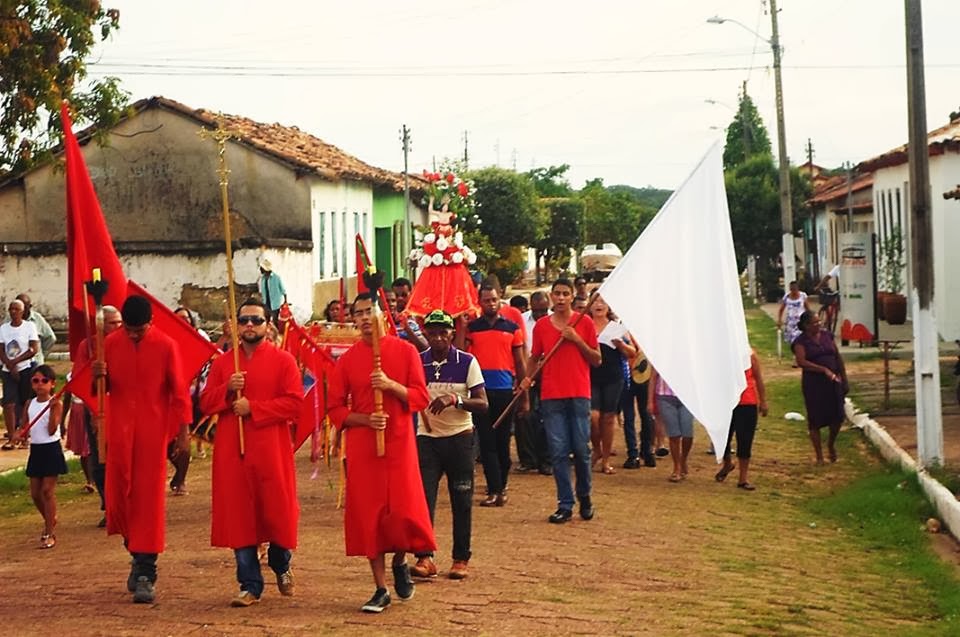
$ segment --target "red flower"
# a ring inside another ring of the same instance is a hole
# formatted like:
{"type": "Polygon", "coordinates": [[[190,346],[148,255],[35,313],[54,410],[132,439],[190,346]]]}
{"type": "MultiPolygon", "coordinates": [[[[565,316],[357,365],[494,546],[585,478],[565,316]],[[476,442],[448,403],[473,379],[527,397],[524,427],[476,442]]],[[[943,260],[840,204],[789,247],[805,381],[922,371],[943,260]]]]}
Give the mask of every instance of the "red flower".
{"type": "Polygon", "coordinates": [[[445,178],[448,184],[452,185],[454,183],[455,177],[452,173],[447,173],[445,178]]]}
{"type": "Polygon", "coordinates": [[[467,186],[465,182],[461,182],[458,186],[458,194],[462,197],[467,197],[469,192],[467,186]]]}
{"type": "Polygon", "coordinates": [[[429,180],[430,174],[425,168],[422,173],[423,177],[429,180]]]}

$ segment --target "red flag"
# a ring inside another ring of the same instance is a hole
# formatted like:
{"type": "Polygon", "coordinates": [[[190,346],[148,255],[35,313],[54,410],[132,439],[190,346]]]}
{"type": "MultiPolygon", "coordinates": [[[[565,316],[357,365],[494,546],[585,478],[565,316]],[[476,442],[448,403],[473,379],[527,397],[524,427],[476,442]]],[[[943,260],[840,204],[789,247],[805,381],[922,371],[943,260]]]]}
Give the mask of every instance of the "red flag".
{"type": "Polygon", "coordinates": [[[71,358],[75,357],[77,345],[89,335],[95,306],[87,294],[83,283],[92,279],[92,270],[97,267],[109,287],[102,303],[119,307],[127,295],[127,280],[113,246],[112,240],[105,223],[98,199],[77,140],[73,133],[67,102],[61,105],[61,116],[63,125],[66,167],[66,205],[67,209],[66,234],[68,269],[68,313],[69,341],[71,358]]]}
{"type": "MultiPolygon", "coordinates": [[[[198,331],[151,295],[143,288],[133,281],[128,281],[122,298],[118,303],[119,307],[128,295],[139,295],[147,298],[151,305],[152,313],[152,329],[157,329],[173,339],[178,349],[182,378],[187,381],[192,380],[197,375],[204,364],[218,351],[216,346],[204,338],[198,331]]],[[[70,381],[71,391],[89,405],[96,405],[96,399],[92,391],[92,369],[87,366],[70,381]]]]}
{"type": "MultiPolygon", "coordinates": [[[[358,294],[369,291],[369,289],[363,281],[363,273],[367,271],[372,265],[367,252],[362,236],[358,233],[355,238],[356,244],[356,253],[358,285],[358,294]]],[[[394,321],[392,314],[389,310],[385,289],[382,286],[379,291],[380,304],[386,316],[388,333],[395,336],[397,335],[397,327],[394,321]]]]}
{"type": "Polygon", "coordinates": [[[284,348],[296,358],[302,372],[304,395],[300,416],[294,424],[294,448],[299,449],[312,433],[320,427],[326,415],[326,377],[333,368],[335,363],[332,357],[309,336],[306,331],[291,318],[284,348]]]}

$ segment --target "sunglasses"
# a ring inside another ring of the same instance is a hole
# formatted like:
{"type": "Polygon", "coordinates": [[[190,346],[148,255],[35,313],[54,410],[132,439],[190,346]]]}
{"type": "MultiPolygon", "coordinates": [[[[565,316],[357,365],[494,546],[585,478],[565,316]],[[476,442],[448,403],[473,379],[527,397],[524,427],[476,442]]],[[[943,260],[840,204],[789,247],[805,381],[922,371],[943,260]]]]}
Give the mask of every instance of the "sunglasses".
{"type": "Polygon", "coordinates": [[[245,315],[243,316],[239,316],[237,320],[238,324],[242,325],[251,324],[258,326],[263,325],[267,319],[263,317],[257,316],[249,316],[245,315]]]}
{"type": "Polygon", "coordinates": [[[53,383],[52,379],[45,378],[41,377],[36,377],[31,379],[31,384],[36,385],[53,383]]]}

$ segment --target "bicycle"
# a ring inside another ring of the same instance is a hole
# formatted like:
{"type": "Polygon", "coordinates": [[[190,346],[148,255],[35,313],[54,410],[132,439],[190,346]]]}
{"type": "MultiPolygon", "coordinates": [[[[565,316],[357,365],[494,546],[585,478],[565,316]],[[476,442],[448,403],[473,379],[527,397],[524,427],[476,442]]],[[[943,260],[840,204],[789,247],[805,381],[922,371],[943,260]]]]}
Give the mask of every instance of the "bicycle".
{"type": "Polygon", "coordinates": [[[840,304],[840,292],[827,289],[820,289],[819,293],[820,307],[818,315],[824,328],[828,330],[831,334],[835,334],[839,314],[840,304]]]}

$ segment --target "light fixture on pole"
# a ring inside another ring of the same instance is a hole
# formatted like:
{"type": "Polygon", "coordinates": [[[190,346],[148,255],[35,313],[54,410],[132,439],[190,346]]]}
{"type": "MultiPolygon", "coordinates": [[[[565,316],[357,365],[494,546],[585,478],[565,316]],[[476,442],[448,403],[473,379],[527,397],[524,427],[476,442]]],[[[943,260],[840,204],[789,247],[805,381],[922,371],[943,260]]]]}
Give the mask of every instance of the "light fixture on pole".
{"type": "Polygon", "coordinates": [[[796,271],[793,228],[793,219],[790,182],[789,161],[786,150],[786,142],[781,74],[781,48],[779,41],[776,0],[770,0],[770,8],[772,24],[772,36],[769,40],[737,20],[715,16],[707,19],[708,23],[714,24],[733,23],[748,31],[768,44],[773,51],[778,142],[779,178],[779,187],[781,214],[783,282],[785,288],[790,281],[796,280],[796,271]]]}

